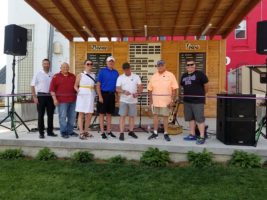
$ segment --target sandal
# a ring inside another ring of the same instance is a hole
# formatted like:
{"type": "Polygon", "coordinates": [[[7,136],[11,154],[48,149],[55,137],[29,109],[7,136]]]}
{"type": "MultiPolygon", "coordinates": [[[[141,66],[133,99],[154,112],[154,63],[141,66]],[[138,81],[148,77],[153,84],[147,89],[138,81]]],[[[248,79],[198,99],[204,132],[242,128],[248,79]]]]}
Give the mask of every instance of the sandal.
{"type": "Polygon", "coordinates": [[[89,138],[94,137],[93,135],[88,132],[83,133],[85,134],[85,136],[89,138]]]}
{"type": "Polygon", "coordinates": [[[82,140],[87,140],[87,137],[85,133],[80,133],[79,139],[80,138],[82,140]]]}

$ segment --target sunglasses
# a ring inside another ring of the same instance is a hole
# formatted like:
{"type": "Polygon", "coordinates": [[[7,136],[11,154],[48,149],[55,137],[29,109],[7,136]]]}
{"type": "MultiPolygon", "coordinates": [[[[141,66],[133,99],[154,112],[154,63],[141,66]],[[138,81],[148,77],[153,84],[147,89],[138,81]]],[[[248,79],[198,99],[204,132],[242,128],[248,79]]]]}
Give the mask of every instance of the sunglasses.
{"type": "Polygon", "coordinates": [[[94,65],[92,64],[94,63],[88,63],[85,65],[90,66],[94,65]]]}
{"type": "Polygon", "coordinates": [[[196,64],[187,64],[187,66],[194,66],[196,64]]]}

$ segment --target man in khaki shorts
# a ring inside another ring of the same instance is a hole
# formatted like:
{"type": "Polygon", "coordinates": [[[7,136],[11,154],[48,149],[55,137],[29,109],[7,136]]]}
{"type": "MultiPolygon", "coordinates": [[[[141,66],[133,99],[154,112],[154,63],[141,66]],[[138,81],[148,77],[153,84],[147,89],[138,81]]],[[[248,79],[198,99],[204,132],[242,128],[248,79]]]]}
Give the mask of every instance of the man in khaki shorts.
{"type": "Polygon", "coordinates": [[[154,131],[151,136],[150,135],[148,139],[156,139],[158,136],[157,130],[158,128],[158,117],[163,117],[164,125],[164,138],[166,141],[170,141],[170,138],[167,132],[168,124],[168,117],[170,113],[170,109],[173,105],[176,99],[177,90],[178,88],[178,84],[174,74],[166,70],[166,68],[165,61],[161,60],[160,59],[157,63],[157,71],[151,78],[148,85],[149,99],[150,107],[153,108],[153,116],[154,131]]]}

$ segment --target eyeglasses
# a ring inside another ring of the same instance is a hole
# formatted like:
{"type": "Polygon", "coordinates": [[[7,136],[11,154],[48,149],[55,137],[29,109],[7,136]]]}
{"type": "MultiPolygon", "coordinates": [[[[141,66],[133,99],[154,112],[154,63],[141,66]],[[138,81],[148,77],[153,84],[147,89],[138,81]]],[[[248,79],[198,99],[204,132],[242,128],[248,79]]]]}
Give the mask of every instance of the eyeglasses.
{"type": "Polygon", "coordinates": [[[194,64],[187,64],[187,66],[194,66],[196,64],[192,63],[194,64]]]}
{"type": "Polygon", "coordinates": [[[85,65],[90,66],[94,65],[92,64],[94,63],[88,63],[85,65]]]}

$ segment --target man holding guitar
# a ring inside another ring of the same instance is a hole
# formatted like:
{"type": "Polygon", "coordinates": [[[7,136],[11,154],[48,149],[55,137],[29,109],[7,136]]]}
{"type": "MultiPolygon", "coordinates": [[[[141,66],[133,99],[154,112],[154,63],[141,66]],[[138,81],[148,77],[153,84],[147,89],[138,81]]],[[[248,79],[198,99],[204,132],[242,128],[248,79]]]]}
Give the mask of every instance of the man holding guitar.
{"type": "Polygon", "coordinates": [[[173,105],[175,101],[178,87],[178,84],[174,74],[166,70],[166,68],[165,61],[161,60],[160,59],[157,63],[157,71],[151,78],[148,85],[149,98],[149,102],[151,106],[153,109],[153,115],[154,131],[150,137],[147,139],[156,139],[158,136],[157,130],[158,128],[158,118],[159,116],[163,117],[164,125],[164,138],[167,142],[171,140],[167,132],[168,128],[168,119],[170,111],[170,109],[173,105]]]}

